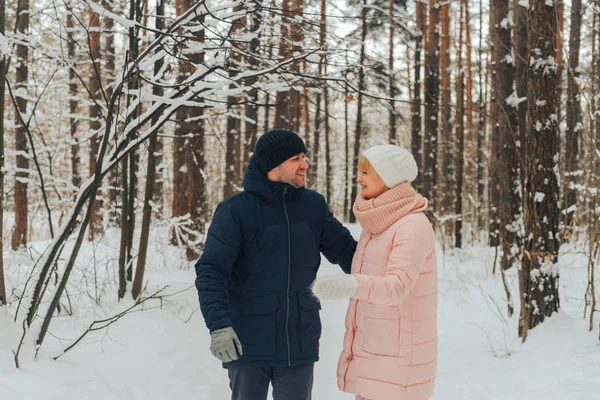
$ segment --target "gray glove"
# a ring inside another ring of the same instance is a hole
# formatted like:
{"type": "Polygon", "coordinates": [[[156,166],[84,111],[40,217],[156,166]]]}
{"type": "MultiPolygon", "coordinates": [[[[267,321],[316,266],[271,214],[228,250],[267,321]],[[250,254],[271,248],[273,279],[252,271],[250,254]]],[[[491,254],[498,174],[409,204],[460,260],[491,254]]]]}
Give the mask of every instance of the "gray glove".
{"type": "Polygon", "coordinates": [[[211,333],[211,343],[210,348],[211,352],[216,358],[225,363],[233,361],[238,359],[238,351],[241,356],[242,354],[242,345],[232,327],[222,328],[211,333]]]}

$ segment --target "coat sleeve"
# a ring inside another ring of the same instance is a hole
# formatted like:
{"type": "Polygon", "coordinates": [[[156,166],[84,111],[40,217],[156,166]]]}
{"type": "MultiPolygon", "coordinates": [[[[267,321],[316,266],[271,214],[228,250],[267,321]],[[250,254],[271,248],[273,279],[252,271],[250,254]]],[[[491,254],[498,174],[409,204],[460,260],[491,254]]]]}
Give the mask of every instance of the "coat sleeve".
{"type": "Polygon", "coordinates": [[[333,215],[328,206],[325,204],[326,213],[325,218],[324,228],[322,232],[320,243],[320,250],[330,263],[335,264],[339,264],[342,269],[345,273],[349,274],[351,270],[352,260],[357,247],[357,243],[350,233],[348,229],[341,224],[333,215]]]}
{"type": "Polygon", "coordinates": [[[211,333],[216,330],[232,326],[228,297],[227,283],[230,278],[234,265],[242,245],[242,237],[239,222],[231,206],[227,203],[220,203],[215,212],[208,232],[204,250],[200,258],[195,265],[196,277],[195,284],[198,291],[200,306],[205,322],[211,333]]]}
{"type": "Polygon", "coordinates": [[[355,298],[361,299],[374,304],[389,305],[400,305],[415,285],[426,260],[431,254],[435,245],[435,236],[429,221],[421,223],[405,224],[398,229],[394,236],[392,250],[388,262],[385,277],[356,274],[359,284],[355,298]]]}

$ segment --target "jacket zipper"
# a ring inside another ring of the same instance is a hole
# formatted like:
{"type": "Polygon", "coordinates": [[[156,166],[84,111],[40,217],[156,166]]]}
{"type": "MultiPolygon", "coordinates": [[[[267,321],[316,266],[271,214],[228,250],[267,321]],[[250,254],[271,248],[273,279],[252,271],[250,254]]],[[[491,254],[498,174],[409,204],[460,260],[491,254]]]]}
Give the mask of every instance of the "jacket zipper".
{"type": "Polygon", "coordinates": [[[288,366],[291,366],[290,339],[289,341],[289,322],[290,300],[290,286],[291,264],[291,242],[290,223],[285,200],[285,196],[287,192],[287,187],[285,187],[283,193],[283,199],[284,210],[286,218],[288,231],[288,273],[287,277],[286,308],[286,336],[287,342],[288,362],[288,366]]]}

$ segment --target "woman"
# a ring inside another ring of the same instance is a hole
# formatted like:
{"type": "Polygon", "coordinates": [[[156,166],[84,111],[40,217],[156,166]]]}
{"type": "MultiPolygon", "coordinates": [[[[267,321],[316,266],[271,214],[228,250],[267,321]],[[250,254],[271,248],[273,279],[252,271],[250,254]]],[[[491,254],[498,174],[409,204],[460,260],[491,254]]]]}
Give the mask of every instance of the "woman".
{"type": "Polygon", "coordinates": [[[432,397],[436,373],[437,351],[437,278],[434,231],[423,211],[427,206],[427,200],[415,192],[410,184],[417,176],[417,165],[412,155],[403,148],[391,145],[374,146],[365,151],[358,165],[359,173],[357,181],[363,189],[354,204],[353,211],[363,229],[353,261],[352,274],[317,279],[312,286],[313,293],[321,300],[350,297],[347,315],[343,350],[338,364],[337,377],[340,390],[354,394],[361,400],[425,400],[432,397]]]}

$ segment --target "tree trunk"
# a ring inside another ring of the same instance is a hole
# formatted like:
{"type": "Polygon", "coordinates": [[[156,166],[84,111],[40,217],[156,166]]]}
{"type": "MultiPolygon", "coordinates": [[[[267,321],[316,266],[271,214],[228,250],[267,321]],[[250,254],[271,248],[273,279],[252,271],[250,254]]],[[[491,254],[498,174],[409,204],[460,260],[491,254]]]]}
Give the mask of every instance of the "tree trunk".
{"type": "MultiPolygon", "coordinates": [[[[3,254],[4,247],[3,240],[3,228],[4,206],[4,136],[5,86],[6,56],[1,53],[0,64],[0,148],[0,306],[7,305],[4,273],[3,254]]],[[[6,0],[0,0],[0,34],[5,35],[5,22],[6,0]]]]}
{"type": "MultiPolygon", "coordinates": [[[[329,109],[329,105],[328,84],[323,85],[324,113],[325,145],[325,195],[327,203],[330,204],[332,199],[331,174],[332,176],[331,153],[330,142],[329,109]]],[[[327,22],[326,18],[327,6],[326,0],[321,0],[320,39],[320,48],[324,51],[319,68],[321,76],[327,76],[327,44],[326,40],[327,36],[327,22]]]]}
{"type": "MultiPolygon", "coordinates": [[[[328,88],[326,85],[323,92],[324,100],[324,113],[325,135],[325,197],[328,204],[330,204],[332,200],[332,176],[331,153],[331,142],[329,120],[330,116],[329,111],[329,101],[328,88]]],[[[327,69],[325,66],[325,74],[327,74],[327,69]]]]}
{"type": "MultiPolygon", "coordinates": [[[[362,130],[362,121],[363,95],[365,76],[366,41],[367,31],[368,27],[367,20],[367,0],[363,0],[361,14],[362,25],[361,29],[360,58],[358,77],[359,78],[358,87],[357,112],[355,130],[354,145],[353,162],[351,166],[353,173],[353,177],[350,183],[352,186],[351,202],[357,197],[357,185],[354,183],[357,178],[357,167],[359,158],[362,130]]],[[[349,222],[352,223],[356,222],[356,218],[352,212],[349,214],[349,222]]]]}
{"type": "MultiPolygon", "coordinates": [[[[70,133],[72,142],[71,147],[71,168],[72,184],[75,189],[73,195],[74,197],[81,185],[80,168],[80,156],[79,152],[80,148],[78,135],[77,135],[79,120],[76,116],[78,113],[78,89],[76,81],[76,75],[74,70],[70,68],[68,72],[69,85],[69,91],[70,133]]],[[[75,49],[76,43],[73,36],[74,20],[71,10],[68,9],[66,19],[67,28],[71,33],[68,39],[68,52],[69,62],[75,64],[75,49]]],[[[116,202],[111,203],[116,205],[116,202]]]]}
{"type": "Polygon", "coordinates": [[[519,277],[524,300],[521,310],[519,333],[525,342],[528,330],[533,328],[559,309],[558,272],[556,265],[560,243],[558,239],[558,165],[559,139],[557,111],[558,105],[557,88],[560,82],[555,61],[557,45],[557,17],[553,6],[557,5],[556,0],[549,6],[547,0],[530,0],[528,11],[528,49],[537,49],[529,51],[528,82],[528,102],[527,141],[524,145],[527,153],[525,171],[526,176],[525,195],[525,255],[519,277]]]}
{"type": "Polygon", "coordinates": [[[436,193],[437,179],[437,156],[438,138],[439,104],[438,100],[439,94],[439,27],[440,0],[430,0],[429,19],[426,59],[425,65],[426,73],[425,117],[424,160],[423,187],[423,194],[431,203],[434,208],[437,201],[436,193]]]}
{"type": "MultiPolygon", "coordinates": [[[[484,202],[485,196],[486,180],[484,179],[486,154],[484,154],[486,147],[486,138],[487,126],[486,122],[488,90],[489,74],[489,61],[484,69],[483,28],[483,0],[479,0],[479,6],[480,10],[479,17],[479,41],[480,45],[479,54],[479,79],[480,83],[479,88],[479,115],[477,141],[477,214],[477,232],[480,233],[483,231],[485,223],[485,213],[481,211],[486,209],[484,202]]],[[[488,60],[486,53],[486,61],[488,60]]]]}
{"type": "MultiPolygon", "coordinates": [[[[193,234],[188,234],[188,242],[186,250],[187,259],[190,261],[197,259],[202,251],[204,240],[205,227],[207,216],[208,201],[206,195],[206,169],[204,140],[205,136],[205,130],[204,119],[200,118],[204,115],[204,108],[200,107],[191,107],[189,111],[190,118],[194,120],[194,135],[189,142],[187,165],[188,177],[188,194],[189,198],[188,207],[192,223],[191,227],[193,234]]],[[[193,41],[198,48],[203,47],[205,35],[205,30],[194,31],[194,37],[193,41]]],[[[190,59],[197,65],[204,65],[204,52],[199,52],[190,55],[190,59]]],[[[204,15],[200,15],[197,19],[193,21],[197,26],[203,26],[204,22],[204,15]]],[[[190,0],[189,7],[193,4],[190,0]]]]}
{"type": "MultiPolygon", "coordinates": [[[[248,165],[252,153],[256,144],[258,133],[258,102],[258,88],[252,88],[247,94],[248,103],[245,108],[246,121],[244,126],[245,138],[244,166],[248,165]]],[[[250,69],[254,70],[258,68],[258,60],[250,55],[259,52],[260,41],[258,37],[253,36],[250,42],[248,56],[246,56],[246,62],[250,69]]],[[[248,20],[247,27],[248,31],[253,34],[258,34],[259,30],[263,24],[262,15],[259,13],[248,20]]],[[[248,87],[253,87],[259,79],[252,77],[246,80],[245,85],[248,87]]],[[[256,0],[249,2],[256,8],[260,8],[260,3],[256,0]]]]}
{"type": "Polygon", "coordinates": [[[414,78],[414,83],[412,105],[411,136],[411,150],[417,164],[419,172],[416,179],[412,184],[416,190],[420,190],[422,180],[421,176],[423,172],[423,158],[421,132],[421,52],[423,41],[425,34],[424,28],[425,18],[425,6],[423,2],[419,1],[416,5],[417,36],[415,38],[414,78]]]}
{"type": "MultiPolygon", "coordinates": [[[[188,141],[186,135],[191,131],[191,127],[187,119],[188,112],[186,107],[180,107],[176,113],[176,124],[174,132],[173,149],[173,194],[171,208],[171,217],[174,218],[182,217],[187,214],[187,200],[186,191],[188,187],[186,165],[186,148],[188,141]]],[[[186,61],[179,59],[179,82],[184,81],[189,74],[189,65],[186,61]]],[[[176,0],[175,7],[177,16],[181,16],[188,10],[186,0],[176,0]]],[[[171,245],[182,245],[177,227],[175,227],[171,235],[171,245]]]]}
{"type": "MultiPolygon", "coordinates": [[[[352,213],[351,209],[351,203],[354,199],[350,198],[352,191],[352,187],[356,184],[350,181],[350,172],[349,174],[350,166],[350,144],[349,121],[349,115],[348,111],[350,100],[350,95],[348,81],[348,69],[346,69],[344,76],[346,82],[345,85],[344,114],[344,133],[345,155],[344,164],[345,170],[344,212],[344,217],[345,221],[350,221],[352,213]]],[[[346,55],[346,65],[348,65],[347,58],[347,52],[346,55]]]]}
{"type": "MultiPolygon", "coordinates": [[[[135,149],[129,153],[122,161],[122,199],[121,232],[119,263],[119,299],[123,298],[126,288],[126,284],[122,277],[124,273],[126,281],[133,281],[133,238],[135,227],[135,202],[137,190],[137,166],[138,162],[135,149]]],[[[132,59],[136,59],[138,55],[139,45],[138,39],[139,31],[139,26],[129,28],[128,34],[129,44],[129,52],[132,59]]],[[[129,20],[141,22],[142,9],[140,0],[130,0],[129,9],[129,20]]],[[[139,86],[139,72],[136,72],[133,77],[127,83],[128,93],[135,92],[139,86]]],[[[137,115],[141,114],[141,103],[138,103],[126,119],[126,125],[128,125],[137,118],[137,115]]],[[[127,109],[130,109],[134,100],[135,96],[127,95],[127,109]]],[[[135,138],[135,134],[131,134],[128,139],[129,141],[135,138]]]]}
{"type": "Polygon", "coordinates": [[[510,249],[514,241],[513,234],[508,227],[513,221],[511,209],[512,190],[514,181],[520,182],[520,177],[512,174],[515,167],[514,162],[518,162],[515,152],[518,138],[518,117],[513,99],[509,105],[509,98],[515,95],[513,88],[515,77],[515,65],[511,59],[512,45],[511,32],[512,26],[507,22],[509,18],[509,0],[493,0],[491,4],[492,14],[491,24],[494,28],[494,51],[492,55],[492,64],[495,69],[492,80],[492,92],[497,106],[496,121],[492,121],[493,127],[492,140],[493,154],[490,174],[492,178],[490,183],[494,187],[492,201],[497,214],[495,229],[492,234],[497,235],[494,245],[502,245],[503,253],[501,264],[503,271],[511,265],[510,249]],[[511,162],[505,163],[508,158],[511,162]]]}
{"type": "MultiPolygon", "coordinates": [[[[103,74],[105,78],[106,86],[106,96],[109,100],[112,96],[115,81],[115,54],[114,31],[114,19],[105,17],[103,30],[105,47],[103,56],[105,61],[103,74]]],[[[108,212],[108,220],[110,225],[118,227],[120,219],[117,204],[119,203],[120,181],[118,168],[116,168],[109,174],[109,187],[108,191],[109,203],[110,208],[108,212]]],[[[113,0],[104,0],[102,4],[105,9],[109,12],[114,12],[113,7],[113,0]]]]}
{"type": "MultiPolygon", "coordinates": [[[[461,0],[460,4],[459,23],[459,42],[457,52],[457,63],[458,73],[456,87],[456,128],[457,146],[456,173],[456,179],[455,194],[456,202],[454,211],[457,217],[455,224],[455,248],[462,248],[462,220],[463,214],[462,210],[463,188],[464,157],[465,147],[465,128],[464,119],[465,115],[464,102],[465,81],[463,63],[463,44],[464,26],[465,2],[461,0]]],[[[450,140],[444,147],[447,149],[450,145],[450,140]]]]}
{"type": "MultiPolygon", "coordinates": [[[[157,158],[154,156],[157,149],[158,131],[149,138],[148,157],[145,191],[140,238],[140,242],[134,280],[132,286],[132,298],[137,299],[142,292],[148,244],[152,211],[151,201],[154,195],[154,187],[155,183],[157,158]]],[[[164,4],[165,0],[157,0],[156,11],[156,23],[155,27],[157,31],[161,31],[164,27],[164,20],[160,17],[164,16],[164,4]]],[[[154,76],[158,77],[165,61],[161,58],[155,61],[154,66],[154,76]]],[[[153,88],[153,95],[158,96],[163,96],[163,88],[156,84],[153,88]]],[[[157,124],[159,116],[157,115],[152,118],[152,125],[157,124]]]]}
{"type": "MultiPolygon", "coordinates": [[[[96,103],[101,104],[103,100],[101,77],[101,50],[100,15],[95,13],[92,8],[88,8],[89,24],[89,43],[91,60],[89,75],[89,89],[96,103]]],[[[88,172],[91,177],[96,169],[96,161],[100,145],[102,122],[101,124],[102,110],[95,103],[89,104],[89,127],[91,135],[90,142],[90,151],[88,172]]],[[[89,227],[89,239],[94,240],[102,231],[102,225],[101,202],[95,201],[94,207],[89,227]]]]}
{"type": "MultiPolygon", "coordinates": [[[[454,142],[452,134],[451,83],[450,56],[450,3],[445,2],[440,8],[441,38],[440,64],[441,84],[441,125],[440,129],[441,143],[440,149],[442,153],[442,175],[444,178],[440,183],[440,197],[437,209],[441,216],[445,216],[453,211],[453,200],[457,200],[455,196],[458,190],[455,184],[456,175],[453,166],[454,142]]],[[[457,93],[457,118],[461,105],[458,104],[458,98],[459,94],[457,93]]],[[[461,135],[461,131],[457,131],[457,135],[461,135]]],[[[450,220],[446,223],[451,225],[450,220]]]]}
{"type": "Polygon", "coordinates": [[[571,9],[571,23],[569,43],[569,53],[567,77],[567,114],[566,118],[567,124],[565,157],[566,155],[565,188],[566,226],[565,237],[566,241],[570,238],[576,214],[575,210],[577,194],[576,186],[578,182],[577,176],[578,166],[577,160],[580,153],[579,148],[580,138],[583,132],[583,126],[579,82],[580,71],[579,70],[579,58],[581,37],[582,11],[582,0],[572,0],[571,9]]]}
{"type": "MultiPolygon", "coordinates": [[[[226,134],[225,176],[224,189],[224,198],[226,199],[234,195],[239,191],[238,182],[238,178],[240,174],[240,150],[242,142],[241,122],[238,113],[238,107],[239,100],[238,96],[228,96],[227,99],[228,110],[226,134]]],[[[232,78],[236,76],[242,67],[242,55],[234,45],[229,54],[229,76],[232,78]]],[[[244,22],[241,17],[232,22],[231,34],[235,37],[236,35],[240,35],[244,22]]],[[[235,6],[232,11],[237,14],[242,8],[242,6],[235,6]]]]}
{"type": "MultiPolygon", "coordinates": [[[[309,181],[311,181],[314,188],[318,191],[317,186],[318,173],[319,167],[318,168],[319,161],[320,143],[321,139],[320,135],[321,127],[321,122],[323,119],[321,107],[322,92],[317,94],[315,102],[314,129],[313,136],[313,140],[311,152],[311,159],[312,163],[311,167],[308,171],[309,177],[309,181]]],[[[320,61],[319,68],[319,75],[321,75],[322,67],[322,61],[320,61]]],[[[324,58],[324,55],[320,56],[324,58]]]]}
{"type": "MultiPolygon", "coordinates": [[[[28,186],[28,176],[29,162],[27,156],[28,152],[26,128],[20,120],[20,116],[15,115],[15,149],[17,153],[16,160],[16,167],[14,195],[15,224],[12,233],[11,248],[15,250],[27,244],[28,222],[28,198],[27,194],[28,186]]],[[[16,82],[15,87],[17,108],[22,115],[27,114],[27,99],[21,96],[20,93],[26,93],[28,85],[28,45],[18,42],[15,47],[17,64],[16,71],[16,82]]],[[[28,34],[29,26],[29,0],[18,0],[18,6],[20,11],[16,25],[17,34],[24,36],[28,34]]]]}
{"type": "Polygon", "coordinates": [[[396,94],[394,72],[394,52],[395,44],[394,46],[395,27],[394,16],[395,0],[389,0],[389,14],[390,19],[389,34],[389,50],[388,71],[390,104],[389,115],[389,133],[388,142],[391,144],[397,144],[396,112],[394,99],[396,94]]]}
{"type": "MultiPolygon", "coordinates": [[[[517,95],[520,99],[526,98],[528,94],[527,79],[528,56],[527,39],[527,8],[519,5],[520,0],[514,0],[515,27],[514,31],[515,39],[515,83],[517,95]]],[[[518,116],[518,120],[519,134],[518,138],[523,145],[527,142],[527,117],[528,111],[527,109],[528,101],[520,102],[517,110],[518,116]]],[[[523,146],[518,150],[523,153],[523,146]]]]}
{"type": "MultiPolygon", "coordinates": [[[[295,52],[301,50],[303,39],[302,32],[298,24],[298,20],[302,17],[302,0],[283,0],[281,12],[283,19],[280,24],[280,28],[279,59],[286,59],[292,57],[295,52]]],[[[294,89],[283,91],[278,91],[276,97],[275,124],[275,129],[287,129],[295,132],[299,132],[301,107],[300,100],[300,94],[294,89]]],[[[289,66],[290,72],[300,72],[300,62],[296,61],[289,66]]]]}
{"type": "Polygon", "coordinates": [[[239,157],[239,144],[241,132],[240,131],[240,122],[238,117],[233,115],[237,100],[236,96],[227,96],[228,113],[226,131],[225,176],[224,188],[223,195],[225,200],[238,192],[236,185],[236,172],[237,174],[236,162],[239,157]]]}
{"type": "MultiPolygon", "coordinates": [[[[268,46],[268,59],[273,59],[273,55],[274,41],[275,31],[274,20],[272,16],[269,20],[269,38],[267,46],[268,46]]],[[[264,132],[268,131],[270,127],[270,114],[271,106],[270,104],[271,96],[268,91],[265,94],[265,101],[264,124],[264,132]]],[[[275,0],[271,0],[271,8],[274,9],[276,8],[276,4],[275,0]]]]}
{"type": "Polygon", "coordinates": [[[126,270],[129,259],[127,252],[127,243],[129,228],[129,221],[127,217],[130,214],[128,209],[129,205],[128,197],[129,195],[129,185],[127,185],[128,171],[128,157],[125,157],[121,162],[121,180],[123,184],[121,192],[121,202],[122,206],[121,210],[120,229],[120,239],[118,276],[119,280],[118,299],[122,299],[125,295],[126,291],[126,270]]]}
{"type": "MultiPolygon", "coordinates": [[[[475,187],[476,178],[475,175],[475,166],[473,162],[474,154],[474,137],[475,133],[473,123],[473,100],[472,96],[473,90],[473,79],[472,52],[470,18],[469,2],[465,0],[464,9],[465,42],[466,58],[465,62],[466,68],[465,114],[466,120],[465,145],[465,149],[466,159],[464,175],[464,192],[468,198],[476,198],[475,187]]],[[[469,211],[464,216],[476,214],[469,211]]],[[[471,225],[476,221],[471,216],[471,225]]]]}

